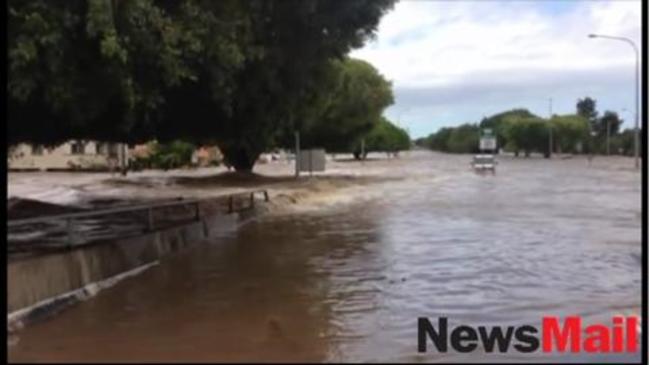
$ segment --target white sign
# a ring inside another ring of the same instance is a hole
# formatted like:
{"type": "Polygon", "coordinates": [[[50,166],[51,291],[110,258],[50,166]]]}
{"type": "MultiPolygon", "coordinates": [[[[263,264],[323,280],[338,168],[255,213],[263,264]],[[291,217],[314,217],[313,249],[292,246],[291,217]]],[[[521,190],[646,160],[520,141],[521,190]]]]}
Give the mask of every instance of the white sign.
{"type": "Polygon", "coordinates": [[[311,149],[309,150],[301,150],[299,154],[299,161],[298,166],[300,171],[306,171],[310,172],[317,171],[325,171],[325,149],[311,149]]]}
{"type": "Polygon", "coordinates": [[[480,138],[480,150],[496,150],[497,148],[497,144],[495,136],[484,136],[480,138]]]}

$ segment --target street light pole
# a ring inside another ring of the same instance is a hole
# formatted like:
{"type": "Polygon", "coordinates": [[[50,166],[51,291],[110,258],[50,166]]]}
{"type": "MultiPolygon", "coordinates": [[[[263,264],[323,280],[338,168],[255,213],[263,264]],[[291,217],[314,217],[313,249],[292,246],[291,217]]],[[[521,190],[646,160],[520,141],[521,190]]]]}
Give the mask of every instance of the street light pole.
{"type": "Polygon", "coordinates": [[[606,153],[608,157],[610,154],[610,122],[608,118],[607,117],[606,128],[606,153]]]}
{"type": "Polygon", "coordinates": [[[636,58],[635,63],[635,132],[634,145],[635,167],[637,169],[639,169],[639,102],[639,51],[637,47],[634,42],[630,39],[623,37],[619,37],[603,35],[593,34],[589,34],[588,37],[591,38],[601,38],[622,41],[632,46],[635,53],[636,58]]]}
{"type": "Polygon", "coordinates": [[[552,98],[549,98],[549,117],[548,121],[549,135],[549,153],[548,155],[550,159],[552,158],[553,148],[553,134],[551,122],[552,114],[552,98]]]}
{"type": "Polygon", "coordinates": [[[299,131],[295,131],[294,135],[295,139],[295,177],[298,178],[300,174],[300,135],[299,131]]]}

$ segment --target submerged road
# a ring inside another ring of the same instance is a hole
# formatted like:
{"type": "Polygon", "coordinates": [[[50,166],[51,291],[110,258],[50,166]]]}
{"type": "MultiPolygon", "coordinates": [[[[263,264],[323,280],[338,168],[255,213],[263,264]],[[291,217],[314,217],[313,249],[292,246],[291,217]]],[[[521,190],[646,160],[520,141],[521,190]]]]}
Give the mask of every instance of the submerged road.
{"type": "Polygon", "coordinates": [[[9,346],[9,361],[409,361],[413,362],[478,361],[631,361],[639,359],[639,353],[607,356],[554,354],[550,360],[542,352],[528,353],[485,354],[479,349],[471,353],[437,353],[430,343],[431,352],[417,353],[417,317],[448,317],[451,325],[498,326],[540,325],[542,316],[581,315],[585,323],[609,323],[613,315],[641,315],[641,175],[633,170],[630,158],[595,158],[591,167],[584,159],[551,160],[501,158],[496,176],[475,174],[470,168],[471,156],[447,155],[420,151],[389,161],[367,161],[362,167],[350,161],[350,168],[365,168],[404,178],[345,190],[349,197],[329,204],[305,207],[292,213],[271,214],[246,224],[240,229],[162,260],[159,265],[104,291],[46,321],[29,326],[19,333],[16,344],[9,346]]]}

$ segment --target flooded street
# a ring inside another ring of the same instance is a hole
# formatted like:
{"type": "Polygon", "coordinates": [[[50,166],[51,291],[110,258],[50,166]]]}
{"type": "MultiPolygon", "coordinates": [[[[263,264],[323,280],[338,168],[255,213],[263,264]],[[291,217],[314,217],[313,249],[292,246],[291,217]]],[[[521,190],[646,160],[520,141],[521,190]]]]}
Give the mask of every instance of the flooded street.
{"type": "MultiPolygon", "coordinates": [[[[449,317],[449,325],[494,326],[540,325],[542,316],[581,315],[585,322],[609,324],[612,315],[641,315],[641,174],[633,170],[631,158],[595,158],[591,166],[582,158],[559,160],[501,158],[495,175],[478,175],[470,169],[471,156],[414,151],[398,159],[377,161],[336,163],[401,178],[340,190],[348,199],[332,199],[330,204],[307,204],[287,213],[268,214],[220,237],[167,258],[137,277],[130,278],[49,320],[29,326],[19,333],[17,344],[8,347],[10,361],[336,361],[366,362],[387,361],[431,362],[460,361],[549,361],[540,350],[535,353],[484,354],[480,352],[439,354],[431,344],[428,353],[417,353],[417,317],[449,317]]],[[[639,354],[571,357],[553,354],[555,361],[639,361],[639,354]]]]}

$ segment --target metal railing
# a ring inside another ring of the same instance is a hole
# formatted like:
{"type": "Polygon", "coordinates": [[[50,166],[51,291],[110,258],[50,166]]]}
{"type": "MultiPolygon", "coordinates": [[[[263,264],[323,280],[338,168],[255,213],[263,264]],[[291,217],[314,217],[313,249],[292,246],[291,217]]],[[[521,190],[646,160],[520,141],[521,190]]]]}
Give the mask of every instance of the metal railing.
{"type": "Polygon", "coordinates": [[[33,249],[70,247],[105,239],[113,239],[125,236],[143,233],[200,220],[206,215],[227,214],[254,208],[256,196],[262,195],[264,202],[269,200],[268,192],[263,189],[203,199],[186,199],[169,202],[128,206],[89,211],[11,220],[7,220],[7,233],[8,251],[12,252],[21,251],[28,251],[33,249]],[[155,217],[171,209],[177,212],[163,214],[160,218],[155,217]],[[82,239],[84,230],[87,239],[82,239]]]}

